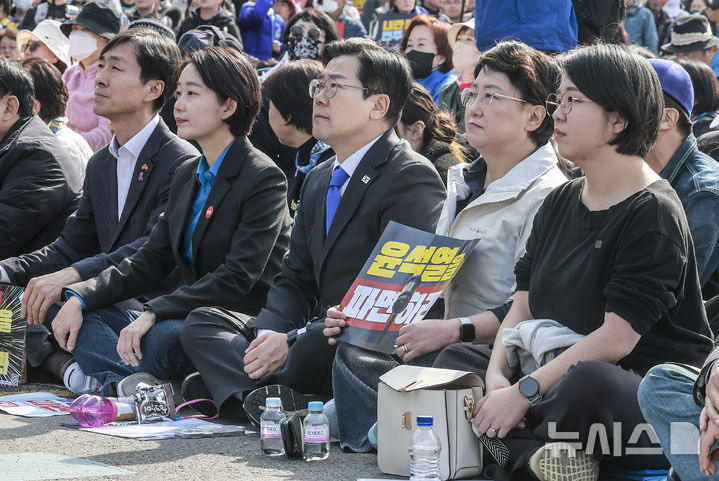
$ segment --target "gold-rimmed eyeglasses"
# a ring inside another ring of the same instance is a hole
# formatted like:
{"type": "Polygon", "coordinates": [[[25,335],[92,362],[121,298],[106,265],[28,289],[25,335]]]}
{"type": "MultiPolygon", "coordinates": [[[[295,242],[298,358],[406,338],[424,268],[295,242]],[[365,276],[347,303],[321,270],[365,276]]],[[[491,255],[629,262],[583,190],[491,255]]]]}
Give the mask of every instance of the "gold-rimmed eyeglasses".
{"type": "Polygon", "coordinates": [[[316,98],[324,91],[327,98],[331,99],[336,95],[339,88],[352,88],[365,90],[371,93],[373,91],[368,88],[339,83],[333,80],[323,81],[319,79],[313,79],[309,85],[309,94],[312,99],[316,98]]]}
{"type": "Polygon", "coordinates": [[[470,87],[463,90],[461,94],[461,102],[464,107],[469,108],[477,98],[481,104],[486,106],[491,104],[495,98],[499,98],[513,100],[524,103],[528,102],[524,99],[505,95],[490,91],[485,92],[480,94],[470,87]]]}
{"type": "Polygon", "coordinates": [[[592,100],[584,98],[575,97],[566,93],[560,98],[555,94],[550,94],[545,102],[545,107],[548,115],[552,116],[559,107],[564,115],[568,115],[571,111],[575,102],[592,102],[592,100]]]}

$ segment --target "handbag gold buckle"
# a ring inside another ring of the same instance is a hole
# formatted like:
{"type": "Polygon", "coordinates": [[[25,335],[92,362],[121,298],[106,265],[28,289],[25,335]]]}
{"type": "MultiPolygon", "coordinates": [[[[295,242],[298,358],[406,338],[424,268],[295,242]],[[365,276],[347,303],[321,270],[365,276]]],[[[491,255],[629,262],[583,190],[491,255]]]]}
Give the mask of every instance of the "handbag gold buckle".
{"type": "Polygon", "coordinates": [[[473,396],[464,396],[464,403],[465,407],[464,407],[466,419],[471,421],[473,417],[473,413],[475,405],[475,402],[473,396]]]}
{"type": "Polygon", "coordinates": [[[412,413],[408,411],[409,412],[403,412],[401,416],[401,423],[403,428],[407,430],[411,430],[412,414],[412,413]]]}

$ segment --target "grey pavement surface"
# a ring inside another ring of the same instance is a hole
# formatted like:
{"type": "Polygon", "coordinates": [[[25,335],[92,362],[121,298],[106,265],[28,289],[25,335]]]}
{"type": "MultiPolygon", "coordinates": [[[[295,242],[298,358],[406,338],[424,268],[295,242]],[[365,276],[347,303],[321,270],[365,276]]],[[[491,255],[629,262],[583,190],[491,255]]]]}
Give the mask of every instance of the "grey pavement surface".
{"type": "MultiPolygon", "coordinates": [[[[259,435],[217,438],[177,439],[154,441],[138,441],[64,428],[59,423],[74,421],[70,416],[59,416],[44,418],[27,418],[0,413],[0,453],[6,454],[40,452],[51,453],[98,462],[125,469],[134,473],[120,476],[71,478],[87,480],[102,479],[117,479],[123,481],[156,480],[298,480],[308,481],[329,480],[355,480],[359,478],[392,478],[378,471],[375,454],[354,454],[342,453],[336,442],[332,444],[329,460],[314,462],[264,457],[259,450],[259,435]]],[[[0,481],[4,478],[0,467],[0,481]]]]}

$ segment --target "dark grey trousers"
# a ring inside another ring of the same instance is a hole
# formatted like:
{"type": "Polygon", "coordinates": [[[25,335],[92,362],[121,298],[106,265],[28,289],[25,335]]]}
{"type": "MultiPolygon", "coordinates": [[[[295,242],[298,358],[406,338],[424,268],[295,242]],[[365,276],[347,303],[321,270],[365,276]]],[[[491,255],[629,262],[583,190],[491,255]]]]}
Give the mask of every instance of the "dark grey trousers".
{"type": "Polygon", "coordinates": [[[244,352],[255,337],[246,326],[251,316],[216,307],[204,307],[193,310],[184,322],[181,333],[181,338],[183,349],[200,373],[214,400],[220,407],[233,393],[250,391],[262,386],[276,384],[288,386],[302,393],[330,396],[332,392],[331,368],[336,348],[329,345],[323,333],[324,322],[316,321],[309,325],[305,333],[299,336],[290,350],[283,369],[257,380],[251,379],[244,371],[244,352]]]}

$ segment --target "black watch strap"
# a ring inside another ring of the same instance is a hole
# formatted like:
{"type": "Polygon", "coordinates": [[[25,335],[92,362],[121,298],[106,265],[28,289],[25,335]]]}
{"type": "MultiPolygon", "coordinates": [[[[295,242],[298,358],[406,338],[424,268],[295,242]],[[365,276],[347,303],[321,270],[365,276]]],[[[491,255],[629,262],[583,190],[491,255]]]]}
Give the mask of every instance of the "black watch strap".
{"type": "Polygon", "coordinates": [[[529,375],[526,375],[518,381],[518,386],[520,393],[528,399],[530,406],[535,406],[542,400],[542,396],[539,390],[539,385],[537,381],[529,375]]]}
{"type": "Polygon", "coordinates": [[[475,338],[475,327],[471,320],[467,317],[460,317],[459,336],[460,342],[465,343],[470,343],[474,342],[475,338]]]}

